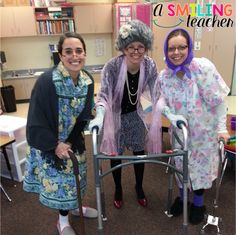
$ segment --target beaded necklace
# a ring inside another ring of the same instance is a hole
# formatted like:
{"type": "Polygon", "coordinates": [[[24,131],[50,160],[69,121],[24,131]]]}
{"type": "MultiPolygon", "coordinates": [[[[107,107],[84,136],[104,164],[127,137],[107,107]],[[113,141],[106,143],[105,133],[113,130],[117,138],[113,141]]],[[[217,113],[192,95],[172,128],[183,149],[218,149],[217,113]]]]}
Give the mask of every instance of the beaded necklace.
{"type": "Polygon", "coordinates": [[[128,96],[129,100],[132,105],[136,105],[138,100],[138,96],[135,95],[137,95],[138,89],[137,89],[135,93],[131,93],[130,89],[129,88],[128,76],[126,74],[126,83],[128,92],[128,96]],[[136,96],[136,98],[135,102],[133,102],[131,98],[133,97],[131,96],[136,96]]]}

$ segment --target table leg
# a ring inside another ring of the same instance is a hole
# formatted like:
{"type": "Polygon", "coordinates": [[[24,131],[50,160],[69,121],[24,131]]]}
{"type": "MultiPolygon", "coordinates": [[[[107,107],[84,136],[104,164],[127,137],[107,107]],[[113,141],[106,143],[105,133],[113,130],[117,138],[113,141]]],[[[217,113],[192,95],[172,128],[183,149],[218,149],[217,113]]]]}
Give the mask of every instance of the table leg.
{"type": "Polygon", "coordinates": [[[10,176],[13,182],[14,180],[11,169],[11,167],[7,153],[5,146],[3,148],[2,146],[2,151],[5,158],[8,170],[10,174],[10,176]]]}

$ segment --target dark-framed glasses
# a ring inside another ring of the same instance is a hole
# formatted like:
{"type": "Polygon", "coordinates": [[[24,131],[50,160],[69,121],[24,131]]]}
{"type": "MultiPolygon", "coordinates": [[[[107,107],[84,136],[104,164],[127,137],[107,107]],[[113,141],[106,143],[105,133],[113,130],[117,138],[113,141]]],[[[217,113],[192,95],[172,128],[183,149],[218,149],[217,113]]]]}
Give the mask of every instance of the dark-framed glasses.
{"type": "Polygon", "coordinates": [[[146,47],[140,46],[136,48],[134,47],[128,47],[127,50],[129,53],[135,53],[136,51],[140,54],[144,53],[145,52],[145,48],[146,47]]]}
{"type": "Polygon", "coordinates": [[[188,45],[181,45],[177,47],[169,47],[168,50],[169,53],[174,53],[177,49],[180,53],[181,52],[185,51],[188,47],[188,45]]]}
{"type": "Polygon", "coordinates": [[[84,51],[82,48],[76,48],[75,50],[68,48],[67,48],[63,50],[63,54],[62,55],[67,57],[71,57],[75,54],[74,53],[77,55],[80,55],[85,52],[84,51]]]}

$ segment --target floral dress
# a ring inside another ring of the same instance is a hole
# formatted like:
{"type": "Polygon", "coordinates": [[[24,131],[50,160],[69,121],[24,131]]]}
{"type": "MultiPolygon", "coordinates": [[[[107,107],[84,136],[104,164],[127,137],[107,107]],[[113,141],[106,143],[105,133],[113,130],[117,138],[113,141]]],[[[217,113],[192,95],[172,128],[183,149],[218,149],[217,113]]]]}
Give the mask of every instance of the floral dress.
{"type": "MultiPolygon", "coordinates": [[[[41,203],[50,208],[66,210],[74,209],[78,207],[77,200],[77,193],[75,177],[73,173],[72,160],[63,160],[63,169],[57,169],[49,153],[44,153],[39,150],[29,146],[27,152],[26,165],[23,185],[23,189],[28,192],[34,192],[39,194],[39,199],[41,203]]],[[[81,71],[77,86],[74,86],[72,79],[62,65],[61,63],[57,68],[53,70],[52,78],[55,86],[58,97],[58,106],[59,110],[58,121],[59,134],[58,139],[60,141],[65,141],[74,127],[77,118],[84,108],[89,85],[91,81],[88,75],[81,71]]],[[[80,180],[81,196],[84,196],[86,189],[86,181],[87,167],[85,153],[80,154],[75,151],[75,155],[79,161],[80,180]]]]}
{"type": "MultiPolygon", "coordinates": [[[[190,180],[193,190],[203,189],[207,189],[212,186],[212,182],[217,176],[219,159],[217,139],[217,118],[215,114],[215,110],[216,106],[223,102],[225,96],[229,93],[229,89],[213,64],[207,58],[194,58],[189,66],[191,73],[191,80],[185,76],[181,80],[176,76],[172,76],[172,70],[168,69],[162,70],[160,74],[160,87],[163,94],[172,113],[182,115],[187,119],[188,123],[189,136],[188,137],[189,163],[189,174],[190,180]]],[[[178,169],[182,169],[182,157],[175,157],[175,164],[178,169]]],[[[177,130],[178,135],[182,136],[182,130],[177,130]]]]}

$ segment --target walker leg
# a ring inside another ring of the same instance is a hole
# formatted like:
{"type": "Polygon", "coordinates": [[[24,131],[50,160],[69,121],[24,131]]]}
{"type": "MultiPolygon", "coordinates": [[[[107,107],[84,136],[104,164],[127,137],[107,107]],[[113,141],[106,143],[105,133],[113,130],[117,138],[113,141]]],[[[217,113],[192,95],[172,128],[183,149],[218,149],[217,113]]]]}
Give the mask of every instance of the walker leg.
{"type": "Polygon", "coordinates": [[[11,202],[12,200],[7,193],[1,184],[0,183],[0,187],[3,192],[9,201],[11,202]]]}
{"type": "Polygon", "coordinates": [[[102,218],[102,214],[101,199],[101,193],[100,188],[98,185],[96,188],[96,196],[97,202],[98,218],[98,234],[100,234],[98,235],[103,234],[103,229],[102,218]]]}
{"type": "Polygon", "coordinates": [[[165,213],[168,217],[172,217],[173,216],[170,212],[170,209],[172,201],[173,184],[173,171],[171,168],[169,174],[170,174],[168,188],[167,204],[167,207],[165,213]]]}
{"type": "MultiPolygon", "coordinates": [[[[101,188],[101,201],[102,213],[102,217],[103,221],[107,221],[106,211],[105,200],[105,196],[103,183],[103,179],[101,179],[101,186],[100,184],[101,188]]],[[[102,175],[102,162],[100,162],[99,176],[100,175],[102,175]]]]}

